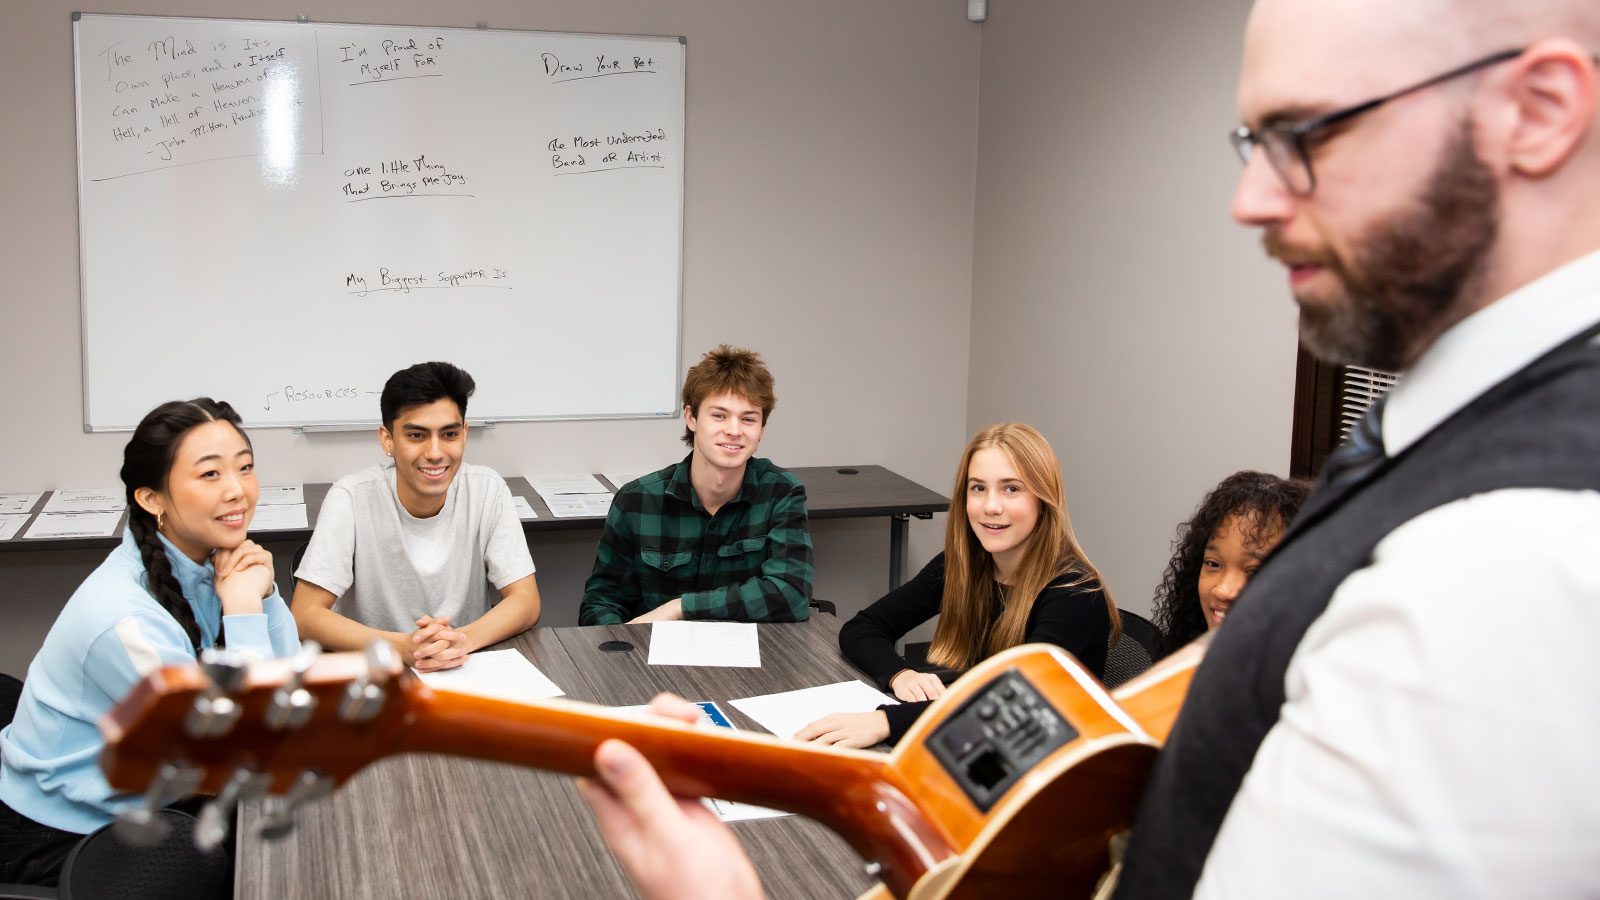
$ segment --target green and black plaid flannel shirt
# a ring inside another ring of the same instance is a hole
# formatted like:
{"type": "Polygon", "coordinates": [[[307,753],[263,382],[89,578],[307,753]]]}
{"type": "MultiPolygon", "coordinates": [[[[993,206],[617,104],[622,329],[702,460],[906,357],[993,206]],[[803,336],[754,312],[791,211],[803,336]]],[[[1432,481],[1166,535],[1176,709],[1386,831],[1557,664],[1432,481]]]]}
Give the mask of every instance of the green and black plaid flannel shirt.
{"type": "Polygon", "coordinates": [[[794,621],[807,619],[812,588],[813,558],[803,486],[795,476],[765,459],[751,458],[738,494],[712,516],[707,513],[690,482],[690,457],[628,484],[614,498],[579,610],[580,625],[619,624],[681,596],[684,618],[744,621],[794,621]]]}

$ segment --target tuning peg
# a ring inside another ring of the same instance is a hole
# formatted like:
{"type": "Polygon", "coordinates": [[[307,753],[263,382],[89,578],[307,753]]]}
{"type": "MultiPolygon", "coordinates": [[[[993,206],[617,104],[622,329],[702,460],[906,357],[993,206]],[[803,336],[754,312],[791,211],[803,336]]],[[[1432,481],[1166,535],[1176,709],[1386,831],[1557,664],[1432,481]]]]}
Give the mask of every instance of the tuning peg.
{"type": "Polygon", "coordinates": [[[203,670],[216,690],[222,693],[233,693],[243,686],[248,670],[248,658],[240,652],[227,648],[213,648],[203,650],[200,657],[203,670]]]}
{"type": "Polygon", "coordinates": [[[302,686],[304,675],[321,652],[320,645],[313,641],[305,641],[299,653],[290,660],[290,674],[286,683],[275,692],[267,709],[266,720],[268,727],[274,730],[298,729],[308,721],[316,706],[316,698],[302,686]]]}
{"type": "Polygon", "coordinates": [[[295,814],[301,806],[321,798],[331,792],[333,786],[332,779],[311,770],[303,770],[288,793],[281,797],[273,807],[268,809],[259,833],[263,839],[274,840],[284,837],[293,829],[295,814]]]}
{"type": "Polygon", "coordinates": [[[235,809],[239,802],[262,796],[271,783],[271,775],[264,773],[259,773],[247,767],[239,767],[216,797],[201,809],[195,832],[195,843],[201,850],[209,850],[221,844],[228,834],[235,809]]]}
{"type": "Polygon", "coordinates": [[[342,719],[351,723],[364,723],[374,718],[382,708],[386,697],[383,687],[398,664],[398,657],[386,641],[380,638],[369,644],[366,652],[367,672],[348,685],[338,713],[342,719]]]}
{"type": "Polygon", "coordinates": [[[193,738],[215,738],[226,734],[237,721],[241,713],[239,706],[229,695],[242,687],[247,676],[247,660],[242,654],[224,649],[208,648],[201,654],[202,670],[208,681],[204,694],[196,698],[194,705],[184,724],[188,733],[193,738]]]}
{"type": "Polygon", "coordinates": [[[138,805],[123,809],[117,814],[116,833],[128,843],[135,846],[149,846],[162,840],[167,835],[168,825],[155,814],[170,803],[192,793],[199,784],[203,773],[197,768],[170,763],[161,766],[138,805]]]}

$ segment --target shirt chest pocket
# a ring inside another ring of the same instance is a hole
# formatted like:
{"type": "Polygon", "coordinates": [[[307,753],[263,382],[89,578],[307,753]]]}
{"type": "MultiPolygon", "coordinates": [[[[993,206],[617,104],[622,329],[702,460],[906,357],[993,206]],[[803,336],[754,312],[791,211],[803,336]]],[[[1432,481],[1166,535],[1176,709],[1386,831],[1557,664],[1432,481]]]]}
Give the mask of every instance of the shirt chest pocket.
{"type": "Polygon", "coordinates": [[[763,535],[727,543],[718,548],[717,555],[722,559],[738,558],[761,551],[765,547],[766,539],[763,535]]]}
{"type": "Polygon", "coordinates": [[[640,557],[646,569],[670,576],[681,576],[691,571],[696,554],[692,551],[669,552],[651,548],[640,548],[640,557]]]}

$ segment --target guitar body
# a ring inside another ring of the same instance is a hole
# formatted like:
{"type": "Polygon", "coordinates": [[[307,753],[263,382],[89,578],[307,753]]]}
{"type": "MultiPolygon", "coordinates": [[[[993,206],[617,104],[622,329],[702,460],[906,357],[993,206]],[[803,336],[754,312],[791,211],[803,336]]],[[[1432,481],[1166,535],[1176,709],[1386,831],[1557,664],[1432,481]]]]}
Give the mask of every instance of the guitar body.
{"type": "Polygon", "coordinates": [[[1158,745],[1136,720],[1124,713],[1104,688],[1071,657],[1052,647],[1032,645],[1012,649],[981,663],[955,684],[947,697],[924,714],[891,756],[890,767],[918,792],[923,810],[950,838],[958,853],[920,878],[908,896],[920,900],[996,897],[1013,898],[1087,896],[1107,868],[1110,838],[1129,827],[1158,745]],[[1077,735],[1034,764],[985,813],[959,785],[967,775],[931,749],[962,710],[987,701],[1002,703],[992,685],[1005,677],[1022,677],[1077,735]]]}
{"type": "Polygon", "coordinates": [[[107,740],[100,762],[112,787],[136,792],[178,770],[192,773],[202,790],[215,793],[232,783],[258,783],[274,794],[337,786],[375,758],[407,752],[449,753],[591,776],[594,750],[608,737],[628,741],[650,760],[672,790],[784,809],[816,819],[836,831],[879,872],[886,896],[920,900],[1089,896],[1108,867],[1111,838],[1129,827],[1149,770],[1203,649],[1189,647],[1117,692],[1115,697],[1069,655],[1051,645],[1024,645],[991,657],[958,680],[889,754],[814,746],[758,734],[693,727],[664,719],[623,717],[603,708],[561,700],[522,704],[432,690],[394,661],[366,661],[356,654],[332,654],[298,667],[284,660],[255,664],[225,692],[197,666],[166,668],[147,677],[101,724],[107,740]],[[196,716],[222,694],[236,707],[224,728],[196,716]],[[279,709],[289,694],[309,696],[311,707],[287,726],[279,709]],[[357,710],[353,695],[370,696],[377,687],[382,699],[357,710]]]}

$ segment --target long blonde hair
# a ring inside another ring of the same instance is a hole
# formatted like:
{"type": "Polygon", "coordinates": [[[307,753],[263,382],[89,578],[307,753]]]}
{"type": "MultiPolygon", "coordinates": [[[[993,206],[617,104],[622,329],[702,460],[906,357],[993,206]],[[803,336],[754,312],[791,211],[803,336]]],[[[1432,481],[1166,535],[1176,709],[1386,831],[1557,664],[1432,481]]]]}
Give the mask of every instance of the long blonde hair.
{"type": "Polygon", "coordinates": [[[946,528],[944,585],[939,618],[927,658],[932,663],[958,669],[967,668],[997,652],[1023,643],[1027,620],[1036,597],[1049,586],[1071,587],[1090,584],[1100,589],[1112,624],[1112,643],[1120,634],[1120,619],[1109,589],[1076,540],[1068,515],[1059,463],[1050,445],[1036,429],[1020,422],[985,426],[968,443],[956,476],[946,528]],[[998,616],[995,612],[994,586],[997,573],[993,557],[983,549],[968,520],[966,508],[967,480],[975,452],[992,446],[1005,452],[1019,473],[1026,489],[1039,500],[1039,515],[998,616]]]}

